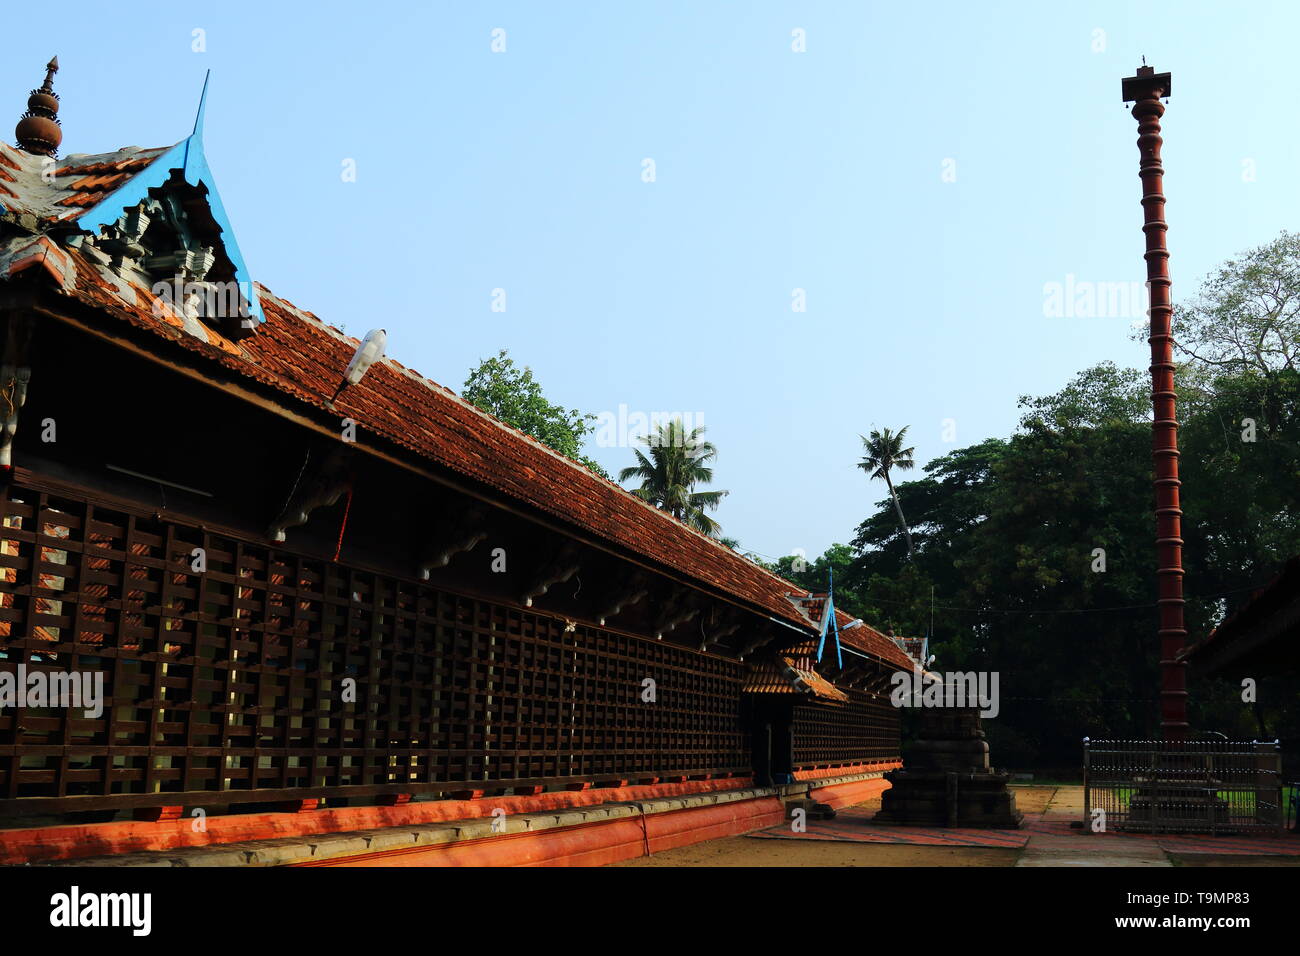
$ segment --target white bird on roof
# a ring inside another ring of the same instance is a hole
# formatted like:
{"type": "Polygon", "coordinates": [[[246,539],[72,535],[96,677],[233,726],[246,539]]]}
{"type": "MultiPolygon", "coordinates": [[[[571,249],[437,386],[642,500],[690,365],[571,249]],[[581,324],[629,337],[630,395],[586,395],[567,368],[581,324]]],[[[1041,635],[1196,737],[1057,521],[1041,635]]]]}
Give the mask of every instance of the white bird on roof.
{"type": "Polygon", "coordinates": [[[376,329],[367,333],[348,365],[341,381],[330,400],[332,403],[347,386],[358,384],[372,364],[383,357],[386,343],[386,330],[376,329]]]}

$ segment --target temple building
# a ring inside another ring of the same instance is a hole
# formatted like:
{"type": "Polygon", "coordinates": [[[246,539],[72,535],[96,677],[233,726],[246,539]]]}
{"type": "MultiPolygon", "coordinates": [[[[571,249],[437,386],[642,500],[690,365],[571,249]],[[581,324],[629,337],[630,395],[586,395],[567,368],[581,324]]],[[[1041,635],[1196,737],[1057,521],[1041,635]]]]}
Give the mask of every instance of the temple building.
{"type": "Polygon", "coordinates": [[[1199,674],[1237,679],[1280,674],[1300,675],[1300,556],[1289,559],[1275,579],[1256,591],[1206,637],[1188,647],[1181,656],[1199,674]]]}
{"type": "Polygon", "coordinates": [[[889,674],[916,665],[902,645],[685,525],[386,355],[383,334],[360,342],[272,292],[245,263],[204,155],[203,105],[190,135],[167,147],[57,156],[62,140],[53,60],[8,146],[0,142],[0,417],[0,673],[62,675],[103,682],[102,707],[0,706],[0,827],[24,818],[157,819],[200,805],[213,815],[245,809],[399,804],[507,793],[528,796],[593,788],[767,786],[832,774],[863,777],[899,765],[899,714],[889,703],[889,674]]]}
{"type": "MultiPolygon", "coordinates": [[[[1293,787],[1300,778],[1300,740],[1285,728],[1267,727],[1260,716],[1259,702],[1266,693],[1275,701],[1277,695],[1293,694],[1296,680],[1300,677],[1300,556],[1291,558],[1268,584],[1254,592],[1206,637],[1188,646],[1181,655],[1196,676],[1220,679],[1241,687],[1243,681],[1250,680],[1253,689],[1251,707],[1256,716],[1260,737],[1266,740],[1278,735],[1283,776],[1293,787]]],[[[1300,815],[1293,804],[1291,814],[1295,829],[1300,830],[1300,815]]]]}

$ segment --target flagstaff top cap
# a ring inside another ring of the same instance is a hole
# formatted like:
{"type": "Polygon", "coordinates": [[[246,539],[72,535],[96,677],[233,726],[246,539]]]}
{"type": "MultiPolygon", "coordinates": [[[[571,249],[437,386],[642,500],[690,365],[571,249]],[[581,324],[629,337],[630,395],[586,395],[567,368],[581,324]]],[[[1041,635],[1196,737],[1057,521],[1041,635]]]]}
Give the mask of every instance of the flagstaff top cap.
{"type": "Polygon", "coordinates": [[[1123,101],[1127,103],[1142,99],[1167,97],[1171,96],[1171,74],[1167,72],[1156,74],[1153,67],[1144,65],[1137,69],[1135,76],[1127,77],[1122,80],[1123,101]]]}

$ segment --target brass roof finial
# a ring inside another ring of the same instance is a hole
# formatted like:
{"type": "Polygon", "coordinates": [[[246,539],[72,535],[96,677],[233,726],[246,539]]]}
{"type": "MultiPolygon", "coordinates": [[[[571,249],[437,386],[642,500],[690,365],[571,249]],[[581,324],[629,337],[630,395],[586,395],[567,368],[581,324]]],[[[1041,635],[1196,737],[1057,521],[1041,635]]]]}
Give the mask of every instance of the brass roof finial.
{"type": "Polygon", "coordinates": [[[51,59],[46,67],[46,76],[40,88],[31,91],[28,102],[28,109],[21,117],[15,129],[16,142],[19,148],[34,155],[55,156],[62,139],[62,133],[57,115],[59,107],[59,97],[53,90],[53,79],[59,68],[57,56],[51,59]]]}

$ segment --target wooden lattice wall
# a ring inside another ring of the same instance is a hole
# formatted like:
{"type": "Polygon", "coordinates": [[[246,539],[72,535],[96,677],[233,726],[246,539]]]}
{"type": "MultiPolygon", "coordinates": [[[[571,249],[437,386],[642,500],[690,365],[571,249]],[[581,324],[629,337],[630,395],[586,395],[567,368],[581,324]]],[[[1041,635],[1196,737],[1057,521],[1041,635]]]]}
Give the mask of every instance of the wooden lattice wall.
{"type": "Polygon", "coordinates": [[[0,709],[0,813],[291,799],[295,797],[414,793],[662,775],[748,772],[751,759],[739,715],[743,664],[674,646],[441,591],[425,584],[365,571],[114,506],[102,506],[64,489],[61,494],[26,484],[8,486],[0,503],[0,670],[102,672],[108,702],[98,718],[58,708],[0,709]],[[643,702],[645,678],[655,681],[655,702],[643,702]],[[194,570],[195,548],[203,549],[206,571],[194,570]]]}
{"type": "Polygon", "coordinates": [[[900,747],[900,719],[898,710],[892,706],[887,698],[856,690],[848,690],[850,699],[847,703],[799,704],[795,706],[793,721],[795,770],[845,763],[897,760],[900,747]]]}

